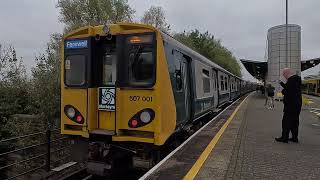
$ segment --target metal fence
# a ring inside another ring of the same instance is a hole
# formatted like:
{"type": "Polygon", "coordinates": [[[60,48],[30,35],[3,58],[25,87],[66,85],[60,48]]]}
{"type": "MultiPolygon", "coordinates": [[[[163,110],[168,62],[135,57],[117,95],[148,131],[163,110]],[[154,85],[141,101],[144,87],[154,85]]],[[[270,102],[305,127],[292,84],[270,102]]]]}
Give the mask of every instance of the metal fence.
{"type": "Polygon", "coordinates": [[[66,136],[61,135],[59,129],[55,129],[19,136],[6,139],[0,140],[0,179],[4,179],[8,180],[15,179],[30,179],[30,176],[34,176],[43,177],[50,172],[51,168],[59,165],[66,162],[70,156],[70,139],[66,136]]]}

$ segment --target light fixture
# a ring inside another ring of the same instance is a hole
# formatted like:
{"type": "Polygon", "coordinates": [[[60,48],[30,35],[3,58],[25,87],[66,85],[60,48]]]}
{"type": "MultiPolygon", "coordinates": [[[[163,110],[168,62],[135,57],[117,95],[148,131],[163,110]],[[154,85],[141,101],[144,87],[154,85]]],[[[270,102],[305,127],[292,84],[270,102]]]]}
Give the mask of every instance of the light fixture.
{"type": "Polygon", "coordinates": [[[74,108],[72,107],[70,107],[68,108],[66,113],[69,118],[71,119],[75,117],[75,113],[76,113],[74,108]]]}
{"type": "Polygon", "coordinates": [[[147,123],[151,120],[151,116],[149,112],[147,111],[143,111],[140,115],[140,120],[145,123],[147,123]]]}

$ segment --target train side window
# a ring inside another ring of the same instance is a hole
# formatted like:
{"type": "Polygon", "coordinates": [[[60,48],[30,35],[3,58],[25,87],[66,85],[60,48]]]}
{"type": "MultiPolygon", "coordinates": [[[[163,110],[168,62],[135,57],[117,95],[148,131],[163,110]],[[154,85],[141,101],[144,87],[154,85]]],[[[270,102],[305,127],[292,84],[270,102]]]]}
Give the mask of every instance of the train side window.
{"type": "Polygon", "coordinates": [[[182,75],[183,69],[181,68],[183,68],[181,60],[182,60],[182,54],[177,51],[173,51],[174,55],[175,67],[175,74],[176,90],[178,91],[182,91],[183,89],[183,73],[182,75]]]}
{"type": "Polygon", "coordinates": [[[220,77],[220,83],[221,89],[223,92],[224,88],[224,79],[222,75],[220,77]]]}
{"type": "Polygon", "coordinates": [[[210,80],[209,71],[204,69],[202,70],[203,84],[203,89],[204,93],[210,93],[210,80]]]}
{"type": "Polygon", "coordinates": [[[228,86],[227,77],[225,77],[225,82],[224,80],[225,86],[225,90],[228,90],[228,86]]]}
{"type": "Polygon", "coordinates": [[[81,86],[85,85],[86,81],[86,57],[83,55],[70,55],[65,58],[65,63],[64,67],[65,71],[65,84],[68,86],[81,86]]]}
{"type": "Polygon", "coordinates": [[[213,83],[213,88],[215,92],[216,90],[216,76],[215,72],[212,73],[213,83]]]}

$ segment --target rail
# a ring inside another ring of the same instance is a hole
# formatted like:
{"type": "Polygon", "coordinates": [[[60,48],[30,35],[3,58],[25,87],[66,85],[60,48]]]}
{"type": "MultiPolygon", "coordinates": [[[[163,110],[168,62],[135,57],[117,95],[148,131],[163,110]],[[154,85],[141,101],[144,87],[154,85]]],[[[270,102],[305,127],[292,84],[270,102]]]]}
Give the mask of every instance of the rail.
{"type": "Polygon", "coordinates": [[[0,179],[10,180],[13,179],[21,178],[25,179],[27,175],[38,175],[44,172],[49,173],[53,165],[58,163],[69,158],[71,153],[67,153],[70,147],[69,138],[64,136],[60,135],[60,129],[54,129],[52,130],[48,129],[48,130],[9,138],[0,140],[0,179]],[[41,173],[37,174],[36,173],[37,170],[42,170],[41,173]],[[23,146],[19,147],[22,141],[23,146]],[[64,155],[60,156],[61,152],[64,155]]]}

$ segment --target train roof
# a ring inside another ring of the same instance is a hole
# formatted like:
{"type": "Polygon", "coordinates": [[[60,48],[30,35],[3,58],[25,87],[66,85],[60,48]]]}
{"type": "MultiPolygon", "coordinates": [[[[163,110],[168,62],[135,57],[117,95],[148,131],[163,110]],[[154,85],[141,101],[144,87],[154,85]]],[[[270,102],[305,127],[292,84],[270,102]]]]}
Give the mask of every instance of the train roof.
{"type": "Polygon", "coordinates": [[[183,44],[178,41],[169,35],[161,31],[160,31],[162,36],[164,40],[176,46],[186,52],[195,57],[200,61],[209,65],[226,73],[230,75],[232,75],[240,79],[242,79],[241,78],[237,76],[226,70],[220,66],[202,55],[194,50],[183,44]]]}

